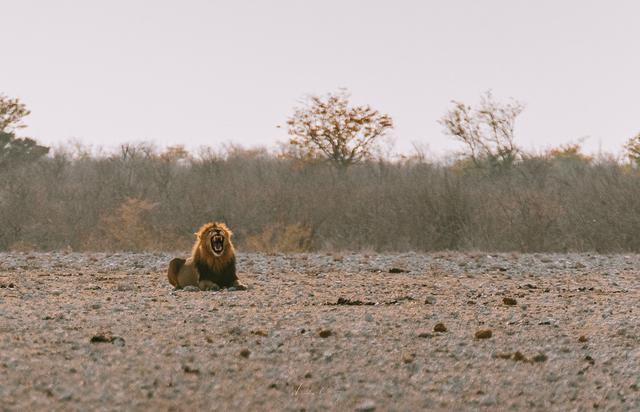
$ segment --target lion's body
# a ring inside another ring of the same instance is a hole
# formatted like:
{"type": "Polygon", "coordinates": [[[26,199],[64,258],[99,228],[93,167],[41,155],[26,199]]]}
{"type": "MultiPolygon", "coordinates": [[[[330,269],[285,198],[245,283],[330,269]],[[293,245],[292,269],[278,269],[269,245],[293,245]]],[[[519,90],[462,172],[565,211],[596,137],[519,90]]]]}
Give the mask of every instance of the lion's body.
{"type": "Polygon", "coordinates": [[[193,264],[192,257],[186,260],[181,258],[175,258],[170,261],[168,273],[169,282],[176,288],[183,288],[187,286],[198,286],[198,274],[193,264]]]}
{"type": "Polygon", "coordinates": [[[177,288],[183,288],[187,286],[196,286],[203,290],[233,287],[240,289],[247,288],[240,283],[236,275],[235,252],[231,239],[232,232],[222,223],[209,223],[202,226],[196,234],[197,239],[192,250],[191,257],[187,259],[175,258],[169,263],[168,274],[169,283],[177,288]],[[212,241],[214,237],[221,240],[221,252],[216,254],[212,248],[212,241]]]}

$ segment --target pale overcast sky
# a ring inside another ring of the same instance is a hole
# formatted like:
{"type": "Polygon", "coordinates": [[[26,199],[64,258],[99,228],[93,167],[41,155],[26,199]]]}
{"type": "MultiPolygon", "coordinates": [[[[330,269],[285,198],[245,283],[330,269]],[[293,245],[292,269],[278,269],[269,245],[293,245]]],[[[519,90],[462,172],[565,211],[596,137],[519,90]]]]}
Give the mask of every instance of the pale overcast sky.
{"type": "Polygon", "coordinates": [[[26,120],[30,127],[22,132],[50,145],[73,137],[83,142],[110,147],[125,141],[151,140],[160,144],[217,145],[227,142],[270,146],[287,135],[275,125],[283,124],[300,98],[310,93],[321,94],[347,86],[355,103],[368,103],[395,118],[396,151],[408,151],[414,141],[428,144],[436,154],[458,148],[437,123],[453,98],[475,104],[482,92],[490,88],[498,99],[516,98],[527,105],[517,125],[517,139],[524,147],[542,149],[587,137],[586,149],[617,152],[625,140],[640,131],[640,1],[537,0],[359,1],[194,1],[89,0],[69,1],[0,0],[1,37],[0,92],[23,100],[33,112],[26,120]]]}

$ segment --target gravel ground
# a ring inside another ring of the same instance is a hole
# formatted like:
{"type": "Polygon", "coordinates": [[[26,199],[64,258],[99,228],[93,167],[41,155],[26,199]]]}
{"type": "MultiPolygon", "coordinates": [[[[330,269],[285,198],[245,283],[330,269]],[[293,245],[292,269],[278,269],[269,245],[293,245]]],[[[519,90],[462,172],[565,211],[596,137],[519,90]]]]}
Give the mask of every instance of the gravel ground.
{"type": "Polygon", "coordinates": [[[171,254],[58,253],[0,253],[0,410],[242,410],[528,410],[640,410],[640,256],[451,253],[435,254],[366,254],[238,255],[240,276],[250,290],[210,292],[174,291],[166,280],[165,269],[171,254]]]}

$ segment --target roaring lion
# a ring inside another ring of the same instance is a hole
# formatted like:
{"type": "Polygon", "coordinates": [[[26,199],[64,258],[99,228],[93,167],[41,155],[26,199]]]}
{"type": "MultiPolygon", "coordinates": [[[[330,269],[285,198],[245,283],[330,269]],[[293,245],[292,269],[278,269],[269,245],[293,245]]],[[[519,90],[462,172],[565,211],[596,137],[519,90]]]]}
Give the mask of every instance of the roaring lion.
{"type": "Polygon", "coordinates": [[[196,240],[192,249],[191,257],[187,259],[175,258],[170,261],[168,271],[168,277],[170,284],[179,289],[188,286],[196,286],[203,290],[215,290],[228,287],[245,290],[246,286],[240,283],[236,274],[234,245],[231,241],[232,233],[224,223],[213,222],[203,225],[195,234],[196,240]]]}

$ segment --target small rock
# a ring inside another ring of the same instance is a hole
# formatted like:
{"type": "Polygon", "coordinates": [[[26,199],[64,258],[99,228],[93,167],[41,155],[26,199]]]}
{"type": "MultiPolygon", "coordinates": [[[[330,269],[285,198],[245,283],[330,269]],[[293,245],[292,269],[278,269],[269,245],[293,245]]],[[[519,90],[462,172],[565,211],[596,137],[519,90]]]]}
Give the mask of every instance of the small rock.
{"type": "Polygon", "coordinates": [[[475,338],[478,339],[487,339],[492,337],[492,331],[489,329],[485,329],[483,330],[478,330],[475,334],[475,338]]]}
{"type": "Polygon", "coordinates": [[[366,302],[359,300],[352,299],[341,297],[340,296],[335,304],[336,305],[346,305],[350,306],[371,305],[375,305],[375,302],[366,302]]]}
{"type": "Polygon", "coordinates": [[[536,355],[532,358],[533,363],[534,362],[544,362],[549,358],[544,353],[540,353],[536,355]]]}
{"type": "Polygon", "coordinates": [[[555,326],[557,325],[557,321],[555,319],[551,318],[547,318],[543,319],[537,324],[542,325],[551,325],[555,326]]]}
{"type": "Polygon", "coordinates": [[[517,303],[516,299],[509,297],[504,297],[503,300],[503,304],[510,306],[513,306],[517,304],[517,303]]]}
{"type": "Polygon", "coordinates": [[[520,361],[527,362],[527,358],[519,351],[516,351],[513,355],[513,360],[516,361],[520,361]]]}
{"type": "Polygon", "coordinates": [[[371,412],[375,411],[376,407],[375,402],[372,400],[364,400],[356,406],[355,411],[358,412],[371,412]]]}
{"type": "Polygon", "coordinates": [[[245,348],[241,350],[239,354],[240,354],[240,356],[244,358],[248,358],[249,357],[251,353],[249,349],[245,348]]]}
{"type": "Polygon", "coordinates": [[[586,336],[582,335],[578,338],[578,342],[579,342],[583,343],[588,341],[588,338],[586,336]]]}
{"type": "Polygon", "coordinates": [[[403,363],[408,364],[408,363],[412,363],[415,359],[415,353],[411,353],[403,355],[403,363]]]}
{"type": "Polygon", "coordinates": [[[426,297],[424,303],[427,304],[435,304],[437,300],[436,300],[435,296],[434,296],[431,295],[426,297]]]}
{"type": "Polygon", "coordinates": [[[395,267],[394,267],[390,269],[389,268],[389,273],[395,274],[400,273],[405,273],[409,271],[407,270],[395,267]]]}
{"type": "Polygon", "coordinates": [[[114,336],[109,332],[103,332],[95,335],[90,339],[90,343],[112,343],[116,345],[121,347],[125,345],[125,341],[122,337],[114,336]]]}
{"type": "Polygon", "coordinates": [[[182,290],[185,292],[198,292],[200,289],[198,287],[193,285],[188,285],[190,286],[185,286],[182,290]]]}
{"type": "Polygon", "coordinates": [[[228,330],[227,333],[231,335],[238,335],[238,336],[243,334],[243,329],[240,327],[238,326],[234,326],[228,330]]]}
{"type": "Polygon", "coordinates": [[[122,283],[124,284],[119,284],[116,288],[117,291],[131,291],[135,289],[134,285],[122,283]]]}
{"type": "Polygon", "coordinates": [[[327,329],[323,330],[322,329],[319,333],[319,336],[322,338],[327,338],[331,336],[332,336],[333,332],[331,330],[327,329]]]}
{"type": "Polygon", "coordinates": [[[437,323],[434,327],[434,332],[446,332],[447,330],[446,326],[442,323],[437,323]]]}
{"type": "Polygon", "coordinates": [[[199,369],[190,367],[189,365],[184,365],[183,367],[183,371],[186,373],[196,374],[200,374],[200,373],[199,369]]]}

